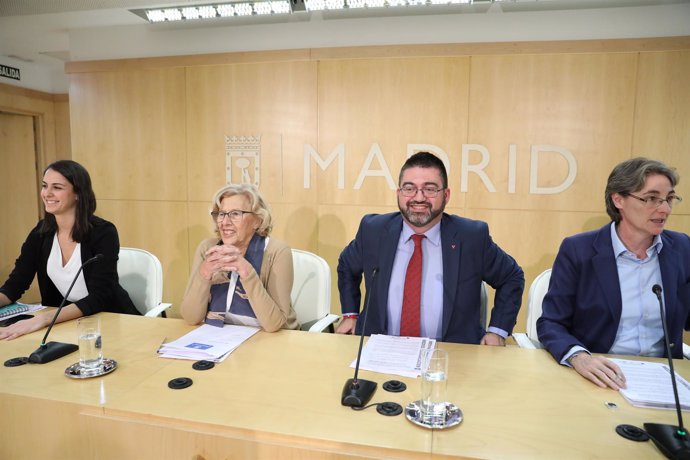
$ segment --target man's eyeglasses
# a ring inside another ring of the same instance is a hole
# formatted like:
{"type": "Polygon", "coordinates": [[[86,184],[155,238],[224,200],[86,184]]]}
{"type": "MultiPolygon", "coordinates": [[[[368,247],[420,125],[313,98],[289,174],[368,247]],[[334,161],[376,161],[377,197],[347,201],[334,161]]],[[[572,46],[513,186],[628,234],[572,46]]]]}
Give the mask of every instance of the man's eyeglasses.
{"type": "Polygon", "coordinates": [[[227,212],[222,212],[214,211],[210,213],[211,215],[216,221],[221,222],[227,217],[229,217],[231,222],[238,223],[243,219],[244,214],[255,214],[250,211],[236,210],[232,210],[227,212]]]}
{"type": "Polygon", "coordinates": [[[408,197],[415,197],[420,190],[425,198],[433,198],[437,196],[444,188],[440,188],[436,186],[425,186],[421,188],[411,185],[405,185],[401,187],[400,186],[399,190],[403,196],[408,197]]]}
{"type": "Polygon", "coordinates": [[[679,203],[683,200],[680,196],[673,195],[666,198],[662,198],[654,196],[643,198],[630,193],[628,195],[644,203],[646,208],[654,209],[659,207],[665,202],[672,208],[674,204],[679,203]]]}

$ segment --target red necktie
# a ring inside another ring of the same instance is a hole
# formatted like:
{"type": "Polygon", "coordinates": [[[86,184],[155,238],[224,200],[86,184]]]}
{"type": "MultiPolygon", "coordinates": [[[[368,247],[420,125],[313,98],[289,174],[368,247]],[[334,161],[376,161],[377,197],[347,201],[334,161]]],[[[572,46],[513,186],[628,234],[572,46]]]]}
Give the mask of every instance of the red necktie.
{"type": "Polygon", "coordinates": [[[405,336],[420,337],[420,308],[421,302],[422,260],[423,256],[421,243],[425,236],[421,234],[414,234],[411,238],[413,239],[415,247],[407,268],[404,288],[404,292],[401,317],[400,335],[405,336]]]}

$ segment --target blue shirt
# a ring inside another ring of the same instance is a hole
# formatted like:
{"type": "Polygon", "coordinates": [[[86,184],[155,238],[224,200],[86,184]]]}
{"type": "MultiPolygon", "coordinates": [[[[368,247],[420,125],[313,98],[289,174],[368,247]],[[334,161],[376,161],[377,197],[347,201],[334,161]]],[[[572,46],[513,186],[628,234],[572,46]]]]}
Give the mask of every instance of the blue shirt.
{"type": "MultiPolygon", "coordinates": [[[[420,318],[420,333],[422,337],[440,339],[442,334],[443,294],[443,265],[441,247],[440,221],[425,233],[425,237],[422,241],[422,276],[420,318]]],[[[388,335],[399,336],[404,288],[407,267],[414,250],[414,243],[411,237],[416,232],[404,221],[394,260],[389,287],[388,306],[388,335]]]]}
{"type": "Polygon", "coordinates": [[[610,351],[613,354],[620,354],[662,357],[664,348],[663,331],[658,300],[651,288],[656,284],[663,287],[659,265],[659,254],[663,247],[660,235],[656,236],[652,244],[646,251],[647,257],[642,260],[626,248],[618,236],[613,222],[611,228],[611,235],[621,291],[622,311],[615,340],[610,351]]]}
{"type": "MultiPolygon", "coordinates": [[[[425,233],[425,237],[422,241],[422,277],[420,319],[420,333],[422,337],[440,339],[442,335],[443,303],[443,257],[441,245],[441,223],[439,222],[425,233]]],[[[387,311],[388,315],[388,335],[399,336],[405,279],[407,267],[414,250],[414,243],[411,237],[416,232],[404,221],[399,239],[393,265],[389,287],[387,311]]],[[[491,327],[487,330],[506,338],[508,333],[502,329],[491,327]]]]}

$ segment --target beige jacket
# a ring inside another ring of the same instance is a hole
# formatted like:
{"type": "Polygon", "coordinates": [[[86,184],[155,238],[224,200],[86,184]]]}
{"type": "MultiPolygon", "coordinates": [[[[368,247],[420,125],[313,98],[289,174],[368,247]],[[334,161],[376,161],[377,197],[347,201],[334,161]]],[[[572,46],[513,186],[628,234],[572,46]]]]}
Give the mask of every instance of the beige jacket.
{"type": "MultiPolygon", "coordinates": [[[[240,279],[247,294],[249,302],[262,328],[268,332],[272,332],[282,329],[298,329],[299,327],[294,309],[292,308],[290,295],[293,283],[293,266],[292,253],[290,247],[278,240],[271,238],[264,252],[260,274],[257,274],[253,268],[248,277],[240,279]]],[[[204,321],[210,300],[210,288],[212,284],[227,282],[227,277],[221,273],[217,273],[210,281],[203,278],[199,273],[199,267],[203,261],[207,250],[218,243],[218,238],[210,238],[203,241],[196,250],[191,273],[181,306],[180,310],[184,319],[191,324],[199,324],[204,321]]]]}

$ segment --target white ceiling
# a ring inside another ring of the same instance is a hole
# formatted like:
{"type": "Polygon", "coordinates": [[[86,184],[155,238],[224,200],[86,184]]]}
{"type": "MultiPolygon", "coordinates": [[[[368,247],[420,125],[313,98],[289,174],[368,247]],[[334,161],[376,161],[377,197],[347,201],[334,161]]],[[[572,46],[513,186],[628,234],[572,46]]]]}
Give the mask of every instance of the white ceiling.
{"type": "Polygon", "coordinates": [[[21,69],[23,81],[0,80],[2,82],[50,92],[67,92],[68,80],[64,73],[64,62],[71,60],[93,60],[242,51],[389,44],[625,38],[690,35],[690,0],[507,0],[493,4],[488,0],[477,0],[471,5],[408,8],[395,11],[385,8],[353,12],[298,13],[267,18],[201,20],[184,23],[150,24],[128,10],[141,8],[211,3],[207,1],[182,0],[163,3],[156,0],[0,0],[0,63],[21,69]]]}

